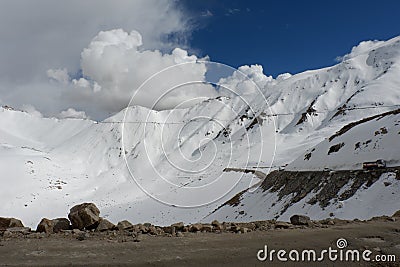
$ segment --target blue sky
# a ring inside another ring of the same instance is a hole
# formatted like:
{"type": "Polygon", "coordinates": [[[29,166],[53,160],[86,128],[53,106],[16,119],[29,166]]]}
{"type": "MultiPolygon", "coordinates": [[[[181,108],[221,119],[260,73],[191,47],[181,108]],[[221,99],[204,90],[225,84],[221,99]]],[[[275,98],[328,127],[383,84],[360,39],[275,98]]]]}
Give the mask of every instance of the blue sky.
{"type": "Polygon", "coordinates": [[[349,52],[353,46],[364,40],[382,40],[389,39],[400,34],[400,1],[393,0],[371,1],[367,0],[363,1],[340,0],[332,1],[276,1],[204,0],[200,1],[184,0],[182,2],[193,16],[196,29],[192,34],[190,44],[200,55],[209,55],[211,60],[227,64],[236,67],[246,64],[259,64],[263,65],[265,73],[275,76],[285,72],[296,73],[306,70],[319,68],[335,64],[335,58],[349,52]]]}

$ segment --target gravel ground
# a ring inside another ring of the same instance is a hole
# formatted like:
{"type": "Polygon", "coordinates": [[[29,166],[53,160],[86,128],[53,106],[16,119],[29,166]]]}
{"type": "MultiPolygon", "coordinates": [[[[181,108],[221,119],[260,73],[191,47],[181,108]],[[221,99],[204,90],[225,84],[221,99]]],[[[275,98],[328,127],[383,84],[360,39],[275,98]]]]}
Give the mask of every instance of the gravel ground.
{"type": "Polygon", "coordinates": [[[34,233],[27,235],[16,235],[9,237],[0,237],[0,266],[7,266],[174,266],[400,266],[400,220],[393,221],[386,218],[378,218],[370,221],[363,221],[343,222],[323,228],[271,229],[264,231],[255,231],[247,233],[183,233],[181,237],[141,235],[137,238],[126,232],[112,231],[101,233],[86,233],[82,236],[67,232],[49,235],[34,233]],[[335,262],[325,261],[321,263],[279,262],[275,256],[274,262],[257,260],[257,252],[267,244],[269,249],[303,250],[308,249],[314,249],[320,251],[329,247],[336,249],[336,241],[340,238],[346,238],[348,245],[347,249],[372,250],[374,255],[391,254],[396,256],[397,263],[335,262]]]}

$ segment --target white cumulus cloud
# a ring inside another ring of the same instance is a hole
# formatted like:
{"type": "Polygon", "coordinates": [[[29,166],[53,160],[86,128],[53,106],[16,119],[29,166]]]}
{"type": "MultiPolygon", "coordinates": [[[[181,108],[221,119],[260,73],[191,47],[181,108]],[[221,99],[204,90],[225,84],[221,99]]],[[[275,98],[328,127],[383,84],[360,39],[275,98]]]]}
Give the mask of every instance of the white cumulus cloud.
{"type": "Polygon", "coordinates": [[[194,55],[189,55],[187,51],[176,47],[171,53],[163,53],[158,50],[148,50],[142,49],[142,37],[138,31],[125,32],[121,29],[106,31],[101,31],[81,53],[81,64],[82,72],[85,78],[73,79],[71,84],[74,88],[64,93],[66,99],[75,99],[84,106],[91,105],[98,115],[102,117],[119,111],[128,105],[130,99],[134,95],[132,104],[144,106],[155,109],[169,109],[177,106],[184,107],[208,97],[213,97],[217,95],[216,91],[209,85],[201,83],[205,81],[206,65],[194,55]],[[184,101],[187,105],[179,105],[184,101]]]}
{"type": "Polygon", "coordinates": [[[68,109],[61,112],[60,113],[58,116],[58,117],[63,119],[68,118],[82,119],[86,119],[88,118],[85,112],[83,111],[78,111],[72,108],[68,108],[68,109]]]}
{"type": "MultiPolygon", "coordinates": [[[[51,0],[1,0],[0,5],[0,68],[0,95],[3,103],[20,108],[25,104],[30,104],[46,116],[54,116],[70,107],[92,114],[96,117],[99,110],[95,108],[95,101],[105,100],[90,97],[91,93],[83,88],[90,86],[92,91],[103,94],[112,93],[106,85],[122,88],[117,80],[107,81],[107,76],[96,77],[102,73],[99,66],[95,69],[90,69],[91,62],[99,61],[96,57],[96,46],[102,51],[102,42],[106,42],[107,51],[103,51],[107,56],[102,62],[112,61],[113,52],[117,61],[121,58],[119,52],[112,48],[113,44],[121,49],[123,53],[138,47],[143,51],[153,52],[157,50],[159,54],[168,53],[177,46],[185,47],[187,38],[191,33],[190,19],[178,1],[172,0],[84,0],[55,1],[51,0]],[[81,64],[87,64],[85,72],[93,75],[87,83],[79,78],[87,79],[82,75],[81,64]],[[91,46],[87,48],[91,55],[87,56],[82,51],[90,42],[91,46]],[[116,33],[110,29],[123,29],[116,33]],[[80,86],[82,90],[76,90],[76,86],[80,86]],[[73,86],[72,79],[77,80],[73,86]],[[104,36],[97,34],[102,31],[104,36]],[[92,39],[97,36],[96,42],[92,39]]],[[[103,115],[115,109],[109,108],[101,111],[103,115]]],[[[118,66],[116,61],[114,65],[121,74],[124,70],[118,66]]],[[[153,60],[148,56],[145,60],[153,60]]],[[[110,102],[109,107],[115,106],[110,102]]],[[[115,74],[112,78],[118,78],[115,74]]]]}

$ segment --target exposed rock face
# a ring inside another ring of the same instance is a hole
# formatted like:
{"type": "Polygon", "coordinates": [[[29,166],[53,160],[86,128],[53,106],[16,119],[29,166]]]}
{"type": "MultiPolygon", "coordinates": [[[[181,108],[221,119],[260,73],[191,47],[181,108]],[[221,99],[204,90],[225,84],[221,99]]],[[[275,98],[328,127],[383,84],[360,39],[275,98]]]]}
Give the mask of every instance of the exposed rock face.
{"type": "Polygon", "coordinates": [[[7,228],[18,227],[24,227],[24,226],[20,220],[13,218],[6,218],[0,217],[0,231],[3,230],[3,231],[7,229],[7,228]]]}
{"type": "Polygon", "coordinates": [[[109,230],[113,230],[116,229],[116,226],[112,223],[106,219],[101,218],[99,223],[96,229],[96,231],[100,231],[100,232],[109,230]]]}
{"type": "Polygon", "coordinates": [[[96,205],[92,203],[85,203],[74,206],[70,210],[70,212],[68,216],[72,224],[72,228],[81,229],[92,229],[96,228],[100,220],[99,216],[100,212],[96,205]]]}
{"type": "Polygon", "coordinates": [[[294,225],[309,225],[307,224],[311,223],[311,221],[309,217],[304,215],[294,215],[290,218],[290,222],[294,225]]]}

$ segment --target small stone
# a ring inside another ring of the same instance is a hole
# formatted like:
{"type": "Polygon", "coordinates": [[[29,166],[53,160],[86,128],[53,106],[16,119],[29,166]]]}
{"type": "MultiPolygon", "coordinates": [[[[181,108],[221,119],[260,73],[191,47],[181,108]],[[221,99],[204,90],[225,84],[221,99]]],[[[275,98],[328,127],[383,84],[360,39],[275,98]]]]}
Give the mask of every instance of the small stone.
{"type": "Polygon", "coordinates": [[[184,237],[184,234],[181,232],[177,232],[176,235],[176,237],[184,237]]]}
{"type": "Polygon", "coordinates": [[[79,233],[76,239],[80,241],[86,240],[86,239],[90,237],[90,236],[89,234],[85,232],[80,232],[82,233],[79,233]]]}
{"type": "Polygon", "coordinates": [[[332,220],[330,220],[326,223],[329,225],[335,225],[335,222],[332,220]]]}
{"type": "Polygon", "coordinates": [[[141,235],[136,235],[138,236],[134,237],[133,242],[141,242],[142,240],[142,239],[141,235]]]}
{"type": "Polygon", "coordinates": [[[73,229],[72,232],[73,234],[77,235],[82,233],[82,231],[78,229],[73,229]]]}
{"type": "Polygon", "coordinates": [[[376,247],[372,249],[377,252],[382,252],[381,248],[380,247],[376,247]]]}

